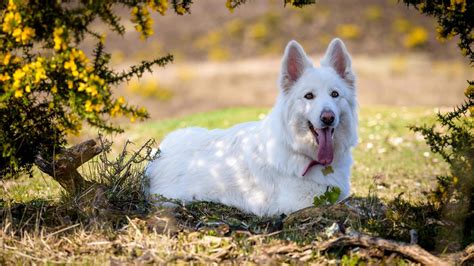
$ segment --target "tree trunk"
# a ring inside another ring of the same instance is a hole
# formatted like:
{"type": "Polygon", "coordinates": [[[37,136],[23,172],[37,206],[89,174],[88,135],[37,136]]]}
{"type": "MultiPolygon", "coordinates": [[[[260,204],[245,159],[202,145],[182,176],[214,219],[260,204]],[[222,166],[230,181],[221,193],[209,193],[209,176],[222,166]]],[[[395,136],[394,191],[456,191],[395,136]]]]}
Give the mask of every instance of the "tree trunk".
{"type": "Polygon", "coordinates": [[[54,178],[68,193],[77,193],[81,191],[85,188],[91,185],[91,182],[85,180],[77,170],[77,168],[103,151],[102,147],[98,139],[90,139],[74,146],[73,147],[61,149],[57,154],[53,154],[52,158],[44,158],[40,156],[37,156],[35,163],[40,170],[54,178]]]}

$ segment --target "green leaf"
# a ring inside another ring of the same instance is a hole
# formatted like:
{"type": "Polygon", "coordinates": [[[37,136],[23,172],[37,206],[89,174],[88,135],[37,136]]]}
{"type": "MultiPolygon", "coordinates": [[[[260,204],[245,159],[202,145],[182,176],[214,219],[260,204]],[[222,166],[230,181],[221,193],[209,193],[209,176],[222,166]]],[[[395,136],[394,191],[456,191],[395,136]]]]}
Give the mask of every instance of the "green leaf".
{"type": "Polygon", "coordinates": [[[332,204],[336,203],[340,196],[341,192],[340,188],[336,187],[332,187],[327,191],[325,192],[326,196],[329,203],[332,204]]]}
{"type": "Polygon", "coordinates": [[[326,205],[330,205],[336,203],[340,196],[341,192],[340,188],[336,187],[328,187],[327,191],[323,194],[319,196],[314,196],[313,201],[313,205],[316,207],[324,206],[326,205]]]}
{"type": "Polygon", "coordinates": [[[327,166],[324,168],[322,170],[323,175],[326,176],[329,174],[334,173],[334,171],[332,167],[333,166],[328,165],[330,166],[327,166]]]}

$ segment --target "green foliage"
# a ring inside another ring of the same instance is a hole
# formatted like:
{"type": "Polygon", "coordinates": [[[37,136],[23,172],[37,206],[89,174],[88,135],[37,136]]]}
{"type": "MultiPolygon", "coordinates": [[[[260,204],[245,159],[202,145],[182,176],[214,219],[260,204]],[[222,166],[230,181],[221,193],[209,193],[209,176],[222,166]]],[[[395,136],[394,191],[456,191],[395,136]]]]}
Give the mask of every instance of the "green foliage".
{"type": "Polygon", "coordinates": [[[445,114],[438,113],[437,118],[437,125],[416,127],[411,127],[414,131],[419,132],[425,137],[426,141],[434,153],[440,154],[445,161],[449,163],[451,170],[450,175],[444,176],[439,176],[437,186],[435,190],[431,192],[429,200],[436,206],[441,214],[455,226],[440,232],[444,239],[450,239],[454,242],[459,242],[466,245],[474,241],[474,227],[472,222],[474,218],[474,118],[474,83],[471,81],[465,92],[467,99],[463,104],[457,107],[452,111],[445,114]]]}
{"type": "Polygon", "coordinates": [[[327,191],[323,194],[319,196],[315,196],[313,199],[313,205],[316,207],[324,206],[326,205],[330,205],[336,203],[339,198],[341,192],[340,188],[336,187],[328,187],[327,191]]]}
{"type": "MultiPolygon", "coordinates": [[[[99,19],[117,33],[124,34],[125,30],[118,16],[114,14],[113,9],[116,4],[100,1],[81,1],[73,5],[59,1],[47,2],[34,0],[26,1],[11,1],[0,4],[0,23],[0,142],[2,146],[0,157],[0,176],[13,176],[21,171],[30,169],[38,153],[51,154],[66,143],[66,135],[70,133],[78,133],[84,122],[106,131],[122,131],[110,122],[110,117],[127,116],[132,120],[148,118],[146,109],[128,105],[123,97],[114,98],[112,90],[115,86],[134,77],[139,77],[146,71],[151,71],[154,65],[163,66],[174,60],[171,55],[138,64],[123,72],[115,72],[109,65],[110,55],[104,50],[104,36],[91,30],[91,23],[99,19]],[[94,37],[97,43],[91,59],[78,47],[86,36],[94,37]]],[[[120,5],[132,9],[132,21],[136,24],[136,28],[145,38],[151,34],[151,19],[148,11],[149,7],[162,13],[167,9],[167,1],[151,1],[146,4],[135,2],[126,2],[120,5]]],[[[185,13],[190,1],[174,1],[173,6],[176,12],[185,13]]]]}
{"type": "MultiPolygon", "coordinates": [[[[438,208],[439,213],[454,226],[440,231],[440,239],[448,240],[452,243],[458,243],[464,246],[474,241],[474,183],[474,81],[469,81],[465,93],[466,99],[464,103],[457,107],[452,111],[445,114],[438,113],[436,124],[431,126],[412,127],[413,130],[422,134],[433,152],[439,154],[450,165],[451,171],[450,175],[438,177],[438,183],[436,188],[430,195],[429,201],[438,208]]],[[[458,44],[462,54],[469,58],[471,64],[474,63],[474,53],[471,46],[474,41],[472,30],[474,26],[474,2],[462,0],[441,1],[403,0],[408,5],[412,5],[422,13],[435,17],[438,21],[438,37],[444,39],[458,36],[460,40],[458,44]]],[[[438,243],[444,248],[446,244],[438,243]]]]}

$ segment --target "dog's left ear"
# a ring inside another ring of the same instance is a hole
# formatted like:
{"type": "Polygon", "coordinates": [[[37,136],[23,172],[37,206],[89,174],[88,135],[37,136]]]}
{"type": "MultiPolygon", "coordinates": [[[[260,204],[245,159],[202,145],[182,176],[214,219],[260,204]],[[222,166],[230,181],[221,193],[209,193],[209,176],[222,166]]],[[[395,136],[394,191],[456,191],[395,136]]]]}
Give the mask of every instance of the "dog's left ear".
{"type": "Polygon", "coordinates": [[[286,92],[291,89],[291,88],[302,75],[306,69],[312,66],[303,49],[299,43],[293,40],[287,44],[282,61],[282,64],[279,82],[282,90],[286,92]]]}
{"type": "Polygon", "coordinates": [[[339,76],[345,80],[352,88],[355,82],[355,76],[352,70],[351,63],[351,59],[349,54],[343,42],[339,38],[335,38],[330,43],[324,57],[321,61],[321,66],[324,66],[333,68],[339,76]]]}

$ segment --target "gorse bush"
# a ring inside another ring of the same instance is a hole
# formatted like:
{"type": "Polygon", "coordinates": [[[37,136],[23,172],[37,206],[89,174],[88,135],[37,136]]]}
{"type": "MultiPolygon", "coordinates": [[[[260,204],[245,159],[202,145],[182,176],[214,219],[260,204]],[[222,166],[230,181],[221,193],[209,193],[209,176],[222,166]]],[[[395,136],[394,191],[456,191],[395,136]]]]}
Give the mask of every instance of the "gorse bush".
{"type": "MultiPolygon", "coordinates": [[[[2,0],[0,19],[0,141],[1,145],[0,168],[0,176],[14,175],[20,171],[30,169],[35,157],[38,153],[53,154],[56,149],[65,144],[66,134],[78,132],[84,122],[107,131],[121,131],[118,127],[110,123],[110,117],[126,116],[132,120],[145,118],[149,116],[145,109],[129,105],[123,97],[113,97],[112,90],[115,86],[134,77],[139,77],[155,65],[163,66],[174,59],[170,55],[150,61],[141,63],[124,72],[115,72],[109,66],[110,55],[104,49],[104,39],[102,35],[91,30],[90,26],[93,21],[99,19],[117,33],[124,34],[125,29],[120,23],[119,19],[111,10],[116,5],[106,1],[80,1],[73,3],[63,3],[59,1],[11,1],[7,3],[2,0]],[[89,58],[78,46],[86,36],[92,36],[97,42],[93,55],[89,58]]],[[[151,26],[152,22],[148,8],[164,14],[168,5],[167,1],[151,1],[141,4],[131,1],[119,5],[131,9],[132,21],[143,39],[152,34],[151,26]]],[[[173,1],[174,10],[181,15],[187,11],[189,3],[173,1]]]]}
{"type": "MultiPolygon", "coordinates": [[[[465,246],[474,241],[474,81],[469,81],[465,91],[466,101],[452,111],[445,114],[438,113],[435,125],[430,126],[412,127],[414,131],[420,132],[425,138],[432,151],[441,155],[444,160],[450,165],[451,171],[450,175],[438,177],[437,187],[430,195],[429,202],[437,207],[441,217],[451,225],[440,232],[438,247],[441,251],[447,248],[459,248],[455,245],[465,246]]],[[[403,0],[408,5],[413,6],[422,13],[435,17],[438,22],[437,30],[439,39],[450,39],[455,36],[459,37],[458,45],[462,54],[470,60],[470,64],[474,64],[474,52],[472,46],[474,39],[474,35],[472,31],[474,27],[474,2],[465,0],[453,0],[449,1],[437,0],[403,0]]]]}

